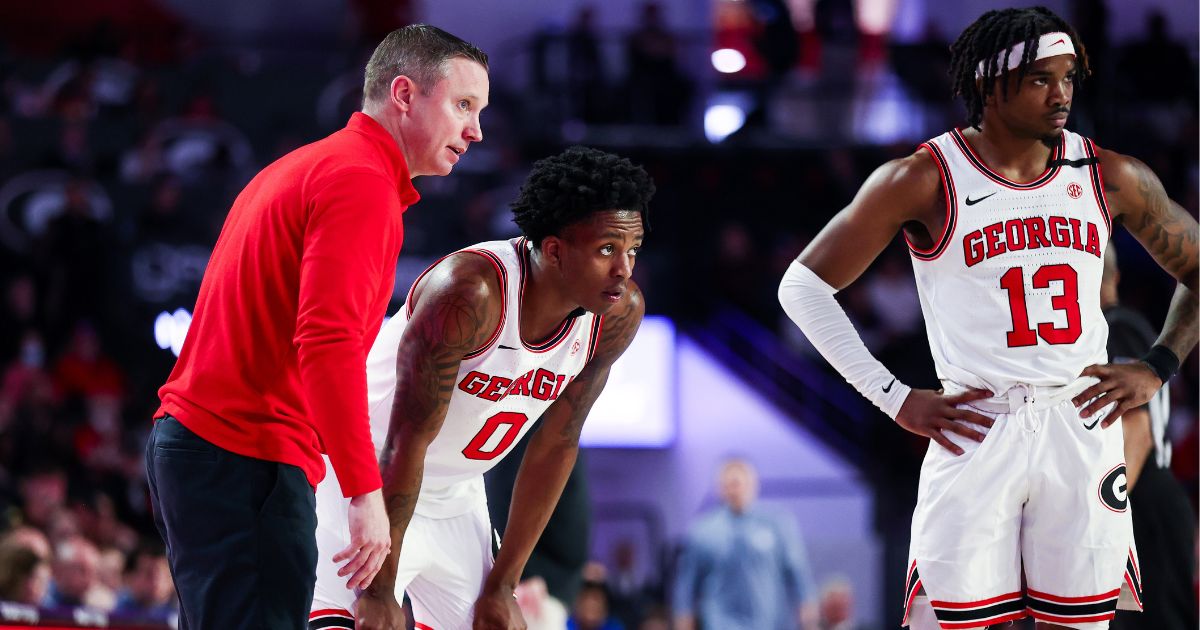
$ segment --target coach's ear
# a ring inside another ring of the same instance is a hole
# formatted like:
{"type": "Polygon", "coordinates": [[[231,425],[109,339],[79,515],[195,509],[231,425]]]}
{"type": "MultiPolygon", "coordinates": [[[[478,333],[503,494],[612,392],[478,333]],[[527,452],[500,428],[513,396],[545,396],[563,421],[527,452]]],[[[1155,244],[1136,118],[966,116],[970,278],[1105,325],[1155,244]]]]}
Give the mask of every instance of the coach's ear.
{"type": "Polygon", "coordinates": [[[391,103],[402,111],[406,111],[411,108],[413,98],[418,88],[411,78],[405,75],[398,75],[391,82],[389,95],[391,103]]]}

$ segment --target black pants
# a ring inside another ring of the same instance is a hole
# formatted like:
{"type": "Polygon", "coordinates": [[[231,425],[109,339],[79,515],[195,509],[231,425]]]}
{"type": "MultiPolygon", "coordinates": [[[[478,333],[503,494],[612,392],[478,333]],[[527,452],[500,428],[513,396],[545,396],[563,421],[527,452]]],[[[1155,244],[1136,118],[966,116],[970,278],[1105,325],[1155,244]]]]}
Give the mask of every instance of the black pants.
{"type": "Polygon", "coordinates": [[[1195,541],[1197,523],[1192,507],[1181,484],[1167,470],[1156,468],[1152,454],[1129,497],[1142,580],[1144,613],[1119,611],[1111,625],[1112,630],[1195,630],[1197,626],[1197,603],[1194,589],[1196,552],[1195,541]]]}
{"type": "Polygon", "coordinates": [[[169,415],[156,421],[146,448],[147,471],[156,524],[167,546],[168,559],[181,603],[180,630],[232,629],[236,628],[305,629],[313,595],[317,554],[315,535],[316,521],[314,492],[299,467],[233,454],[202,439],[169,415]]]}

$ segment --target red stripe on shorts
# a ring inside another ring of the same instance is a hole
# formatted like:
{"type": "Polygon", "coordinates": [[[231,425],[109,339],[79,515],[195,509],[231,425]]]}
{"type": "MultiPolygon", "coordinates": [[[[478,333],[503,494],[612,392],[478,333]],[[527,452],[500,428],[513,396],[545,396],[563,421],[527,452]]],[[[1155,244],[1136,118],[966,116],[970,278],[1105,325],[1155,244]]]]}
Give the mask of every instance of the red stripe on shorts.
{"type": "Polygon", "coordinates": [[[1036,620],[1060,624],[1072,624],[1109,621],[1115,617],[1115,612],[1098,615],[1073,617],[1069,617],[1047,614],[1029,608],[1030,615],[1036,620]]]}
{"type": "Polygon", "coordinates": [[[1027,589],[1028,594],[1035,598],[1051,602],[1070,604],[1097,602],[1111,599],[1120,595],[1120,587],[1113,590],[1099,595],[1072,597],[1065,597],[1044,593],[1031,589],[1027,589]]]}
{"type": "Polygon", "coordinates": [[[934,608],[957,609],[966,609],[979,607],[998,603],[1011,600],[1020,599],[1022,595],[1020,592],[1016,592],[998,596],[983,600],[966,602],[952,602],[931,600],[931,604],[934,608]]]}

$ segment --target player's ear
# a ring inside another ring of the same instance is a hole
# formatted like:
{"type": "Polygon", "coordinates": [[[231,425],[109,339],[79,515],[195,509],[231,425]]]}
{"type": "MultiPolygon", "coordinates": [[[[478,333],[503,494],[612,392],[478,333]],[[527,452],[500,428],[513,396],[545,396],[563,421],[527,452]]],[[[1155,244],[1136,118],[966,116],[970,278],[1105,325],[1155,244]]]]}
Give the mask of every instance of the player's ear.
{"type": "Polygon", "coordinates": [[[557,266],[561,264],[563,243],[562,239],[554,235],[550,235],[543,238],[540,247],[543,259],[553,265],[557,266]]]}

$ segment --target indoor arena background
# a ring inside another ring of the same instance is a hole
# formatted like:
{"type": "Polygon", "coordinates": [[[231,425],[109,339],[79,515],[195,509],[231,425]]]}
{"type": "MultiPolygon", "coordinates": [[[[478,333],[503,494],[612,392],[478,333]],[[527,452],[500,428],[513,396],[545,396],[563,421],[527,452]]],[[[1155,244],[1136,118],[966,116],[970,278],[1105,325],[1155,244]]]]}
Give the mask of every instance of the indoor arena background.
{"type": "MultiPolygon", "coordinates": [[[[484,136],[449,177],[416,179],[423,200],[407,213],[393,312],[414,276],[436,257],[465,245],[516,234],[507,209],[532,161],[576,143],[612,150],[643,164],[657,182],[649,234],[635,273],[653,316],[590,420],[575,480],[546,540],[575,551],[579,559],[544,575],[569,611],[581,577],[604,584],[610,610],[629,628],[666,628],[675,561],[683,535],[696,516],[717,504],[714,478],[722,460],[736,455],[758,467],[762,502],[792,517],[805,548],[813,606],[846,611],[862,629],[898,627],[909,524],[925,441],[896,427],[833,373],[780,311],[774,293],[786,266],[876,167],[964,119],[946,78],[949,41],[983,11],[1007,5],[987,0],[817,0],[809,17],[785,0],[540,1],[420,0],[22,0],[0,4],[0,530],[51,543],[29,569],[4,545],[0,546],[0,622],[159,628],[172,622],[170,584],[148,511],[142,452],[157,397],[183,339],[205,265],[230,202],[252,175],[280,155],[342,127],[359,102],[364,61],[384,33],[410,22],[433,23],[482,47],[491,57],[491,105],[482,116],[484,136]],[[82,591],[89,608],[57,607],[47,588],[82,591]],[[162,605],[117,607],[133,591],[162,605]]],[[[1197,213],[1197,4],[1192,0],[1046,0],[1080,32],[1096,71],[1077,95],[1069,127],[1152,166],[1175,201],[1197,213]]],[[[841,299],[868,345],[905,383],[937,387],[907,253],[900,239],[841,299]]],[[[1161,325],[1175,283],[1120,229],[1122,301],[1161,325]]],[[[1194,352],[1172,384],[1174,472],[1197,500],[1197,360],[1194,352]]]]}

